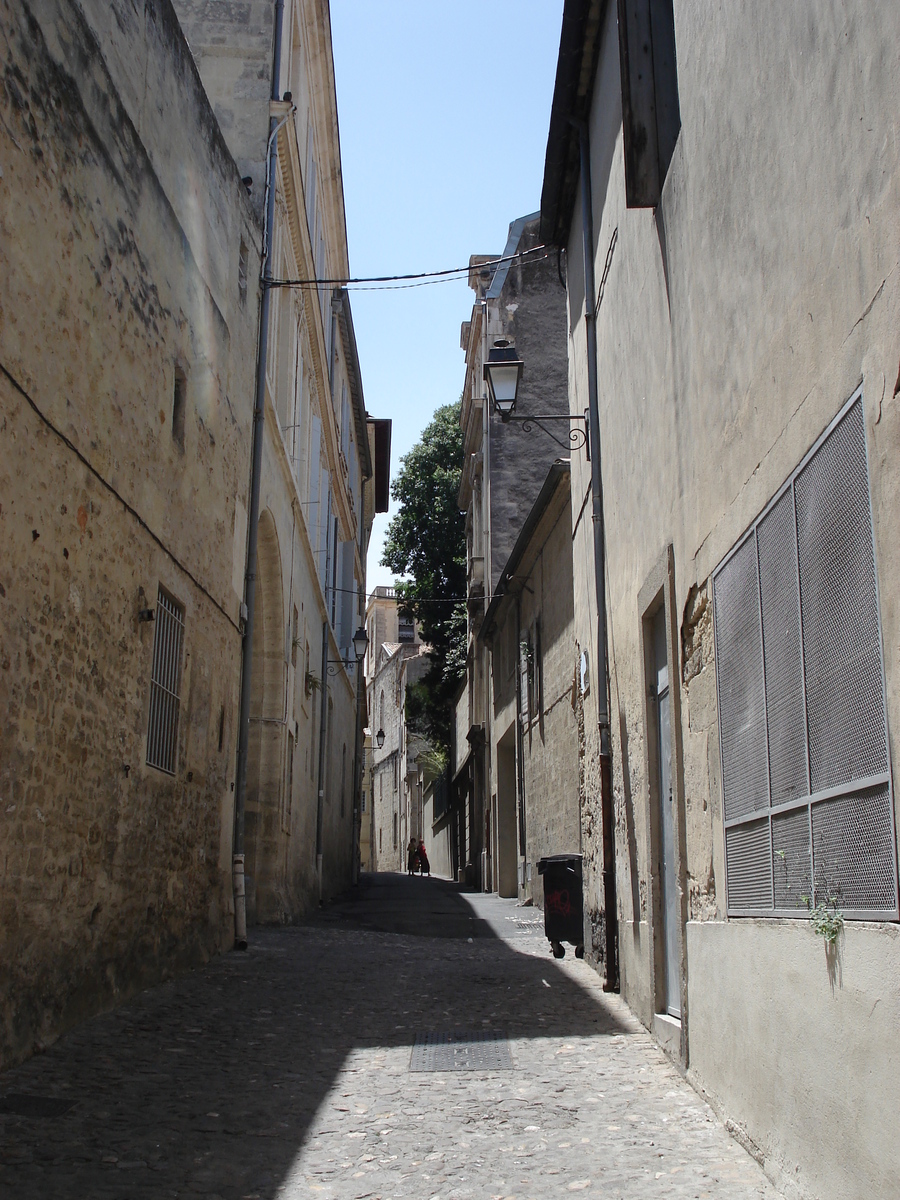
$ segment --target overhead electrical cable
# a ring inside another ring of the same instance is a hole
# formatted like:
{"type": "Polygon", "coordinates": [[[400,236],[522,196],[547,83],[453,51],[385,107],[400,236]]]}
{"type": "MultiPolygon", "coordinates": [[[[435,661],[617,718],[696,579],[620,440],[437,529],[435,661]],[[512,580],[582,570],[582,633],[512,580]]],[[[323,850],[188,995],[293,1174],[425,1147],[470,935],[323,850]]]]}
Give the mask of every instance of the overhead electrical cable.
{"type": "MultiPolygon", "coordinates": [[[[365,285],[423,286],[429,283],[452,281],[473,271],[481,271],[516,261],[540,262],[549,257],[548,248],[542,245],[519,253],[464,266],[437,271],[368,277],[305,279],[272,279],[263,281],[265,286],[271,288],[314,287],[358,287],[365,285]]],[[[370,287],[364,290],[378,290],[370,287]]]]}

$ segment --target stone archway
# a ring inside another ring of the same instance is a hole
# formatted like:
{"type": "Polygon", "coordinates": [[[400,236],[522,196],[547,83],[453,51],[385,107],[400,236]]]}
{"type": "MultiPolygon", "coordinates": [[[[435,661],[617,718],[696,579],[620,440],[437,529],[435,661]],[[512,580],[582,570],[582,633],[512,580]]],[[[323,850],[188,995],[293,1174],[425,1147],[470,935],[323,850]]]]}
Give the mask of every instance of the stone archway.
{"type": "Polygon", "coordinates": [[[248,876],[248,919],[251,923],[281,920],[283,907],[281,899],[283,854],[282,807],[284,782],[285,630],[280,550],[274,520],[267,509],[260,516],[258,530],[256,600],[253,636],[253,659],[251,689],[250,732],[245,819],[246,872],[248,876]]]}

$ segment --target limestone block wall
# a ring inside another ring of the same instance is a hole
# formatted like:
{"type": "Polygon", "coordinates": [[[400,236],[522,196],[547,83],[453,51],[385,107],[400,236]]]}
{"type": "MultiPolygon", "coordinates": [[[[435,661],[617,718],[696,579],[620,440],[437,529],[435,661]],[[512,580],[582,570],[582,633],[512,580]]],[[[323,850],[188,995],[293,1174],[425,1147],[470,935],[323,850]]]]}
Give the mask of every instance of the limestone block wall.
{"type": "Polygon", "coordinates": [[[512,851],[519,870],[518,894],[542,907],[543,888],[536,864],[545,855],[581,852],[579,741],[575,680],[572,569],[571,511],[568,470],[558,475],[552,493],[543,492],[542,509],[528,545],[505,565],[513,577],[490,628],[493,709],[490,789],[495,826],[493,855],[504,862],[512,851]],[[510,774],[515,790],[521,786],[524,799],[524,836],[518,790],[515,799],[515,846],[504,839],[505,800],[508,813],[510,774]]]}
{"type": "Polygon", "coordinates": [[[405,870],[402,814],[404,810],[401,793],[405,780],[405,762],[401,761],[403,709],[402,681],[403,649],[393,647],[390,656],[385,659],[374,678],[372,691],[376,728],[383,728],[385,733],[384,746],[373,750],[373,790],[375,861],[377,871],[405,870]],[[384,717],[382,722],[382,695],[384,717]]]}
{"type": "Polygon", "coordinates": [[[536,905],[543,905],[543,885],[535,864],[545,855],[581,852],[582,842],[579,804],[578,733],[575,708],[576,666],[574,652],[574,615],[572,585],[570,504],[566,505],[556,519],[528,577],[528,585],[522,594],[520,619],[523,637],[530,643],[535,660],[532,667],[534,707],[523,727],[523,759],[526,817],[526,884],[530,866],[531,892],[536,905]]]}
{"type": "Polygon", "coordinates": [[[262,214],[265,186],[265,147],[269,126],[268,114],[273,46],[275,5],[245,0],[234,0],[212,6],[202,0],[176,0],[175,6],[182,29],[200,70],[213,110],[243,176],[249,176],[253,181],[251,191],[255,207],[262,214]]]}
{"type": "Polygon", "coordinates": [[[0,23],[6,48],[0,81],[0,432],[0,889],[0,1065],[18,1060],[80,1018],[229,944],[232,936],[230,864],[241,601],[257,304],[238,287],[242,243],[251,280],[258,274],[256,223],[167,0],[150,0],[139,12],[90,1],[81,7],[52,0],[1,0],[0,23]],[[185,608],[174,774],[145,765],[155,622],[140,619],[141,610],[156,610],[160,586],[185,608]]]}

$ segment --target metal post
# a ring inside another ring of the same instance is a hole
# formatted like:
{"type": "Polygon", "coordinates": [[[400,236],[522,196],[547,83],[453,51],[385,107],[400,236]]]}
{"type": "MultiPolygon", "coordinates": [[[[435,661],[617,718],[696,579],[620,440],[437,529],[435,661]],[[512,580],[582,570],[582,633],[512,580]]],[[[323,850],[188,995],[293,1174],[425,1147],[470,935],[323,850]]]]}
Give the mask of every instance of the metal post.
{"type": "Polygon", "coordinates": [[[607,641],[607,615],[605,585],[605,551],[597,365],[597,341],[595,304],[594,248],[589,133],[587,122],[579,123],[581,195],[583,242],[585,322],[586,327],[592,499],[592,516],[595,586],[597,606],[597,696],[600,745],[600,789],[603,866],[606,971],[605,990],[618,990],[618,941],[614,827],[611,780],[610,719],[608,698],[607,641]]]}
{"type": "MultiPolygon", "coordinates": [[[[256,571],[262,454],[264,438],[265,400],[271,269],[271,250],[275,205],[275,174],[277,162],[277,118],[271,117],[269,125],[269,140],[267,162],[267,185],[264,232],[264,255],[262,267],[255,402],[253,416],[253,430],[245,588],[246,613],[242,643],[242,663],[233,842],[233,869],[236,948],[245,949],[247,945],[246,918],[246,902],[244,888],[244,836],[253,650],[253,635],[255,612],[256,571]]],[[[279,99],[284,0],[275,0],[273,65],[271,99],[279,99]]]]}
{"type": "Polygon", "coordinates": [[[320,903],[323,895],[322,885],[324,830],[323,831],[326,759],[327,713],[327,671],[329,636],[327,615],[323,622],[321,668],[321,700],[317,806],[316,813],[316,863],[319,898],[320,903]]]}

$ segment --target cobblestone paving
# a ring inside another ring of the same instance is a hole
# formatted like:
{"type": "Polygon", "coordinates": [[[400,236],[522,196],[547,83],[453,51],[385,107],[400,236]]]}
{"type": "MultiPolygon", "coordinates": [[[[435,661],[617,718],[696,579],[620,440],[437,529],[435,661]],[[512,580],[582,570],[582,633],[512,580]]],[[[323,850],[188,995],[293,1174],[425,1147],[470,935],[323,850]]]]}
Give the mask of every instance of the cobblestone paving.
{"type": "Polygon", "coordinates": [[[338,1200],[546,1200],[556,1197],[776,1200],[777,1194],[756,1164],[734,1141],[616,997],[604,996],[592,968],[571,958],[553,961],[536,913],[495,897],[465,896],[447,882],[378,876],[305,927],[253,931],[250,951],[227,955],[76,1029],[40,1056],[0,1076],[0,1108],[23,1107],[17,1096],[64,1098],[74,1104],[63,1116],[39,1117],[0,1113],[0,1195],[6,1200],[130,1200],[200,1196],[234,1200],[317,1197],[338,1200]],[[418,1033],[493,1030],[509,1040],[513,1070],[409,1072],[411,1049],[418,1033]]]}

